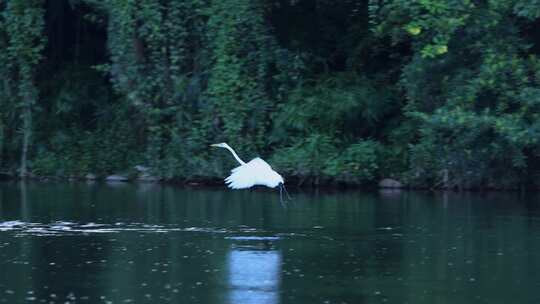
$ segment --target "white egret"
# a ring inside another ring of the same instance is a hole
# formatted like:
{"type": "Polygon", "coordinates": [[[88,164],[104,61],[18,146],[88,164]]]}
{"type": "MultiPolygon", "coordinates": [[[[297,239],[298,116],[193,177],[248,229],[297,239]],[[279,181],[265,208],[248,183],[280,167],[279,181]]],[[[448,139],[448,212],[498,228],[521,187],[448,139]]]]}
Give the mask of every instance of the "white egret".
{"type": "Polygon", "coordinates": [[[216,144],[212,144],[211,147],[217,147],[224,148],[230,151],[235,159],[241,164],[237,167],[231,170],[231,174],[225,179],[227,186],[232,189],[245,189],[257,185],[263,185],[272,188],[279,187],[280,191],[280,198],[283,203],[282,192],[284,190],[289,198],[290,198],[284,185],[284,181],[283,177],[272,169],[270,165],[259,157],[253,159],[247,163],[240,159],[234,150],[226,143],[220,143],[216,144]]]}

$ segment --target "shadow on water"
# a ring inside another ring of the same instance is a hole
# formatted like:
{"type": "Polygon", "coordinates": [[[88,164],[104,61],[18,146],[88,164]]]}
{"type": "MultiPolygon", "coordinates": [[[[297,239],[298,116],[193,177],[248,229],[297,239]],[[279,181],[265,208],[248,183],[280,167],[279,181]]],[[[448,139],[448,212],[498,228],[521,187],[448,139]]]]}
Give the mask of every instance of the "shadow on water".
{"type": "Polygon", "coordinates": [[[540,298],[535,291],[540,283],[540,210],[537,196],[506,193],[474,194],[403,192],[344,193],[306,192],[293,193],[294,201],[285,209],[279,204],[279,194],[274,191],[229,191],[221,189],[188,189],[150,184],[2,183],[0,187],[0,266],[6,275],[0,276],[0,303],[40,302],[167,303],[479,303],[539,302],[540,298]]]}

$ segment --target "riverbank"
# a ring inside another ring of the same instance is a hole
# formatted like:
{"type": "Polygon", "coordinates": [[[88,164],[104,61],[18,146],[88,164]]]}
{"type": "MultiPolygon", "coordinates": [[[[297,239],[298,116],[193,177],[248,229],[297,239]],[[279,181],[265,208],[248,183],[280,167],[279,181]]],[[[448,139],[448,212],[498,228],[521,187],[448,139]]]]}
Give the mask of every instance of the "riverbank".
{"type": "MultiPolygon", "coordinates": [[[[29,174],[24,178],[4,172],[0,172],[0,181],[15,181],[26,180],[36,182],[85,182],[89,183],[128,184],[156,184],[182,186],[197,187],[220,187],[224,185],[224,178],[199,177],[189,178],[176,178],[166,179],[149,175],[147,173],[139,174],[115,174],[99,176],[92,174],[87,174],[84,176],[50,176],[29,174]]],[[[317,184],[302,182],[304,179],[297,177],[286,177],[287,184],[290,189],[310,189],[317,188],[324,189],[345,190],[358,189],[372,191],[372,190],[421,191],[481,192],[492,191],[497,192],[501,191],[505,192],[526,191],[536,192],[540,191],[540,187],[491,187],[487,186],[483,187],[455,187],[449,188],[441,187],[413,186],[404,184],[397,180],[388,178],[381,179],[378,183],[357,184],[349,183],[341,183],[333,181],[322,181],[317,184]]]]}

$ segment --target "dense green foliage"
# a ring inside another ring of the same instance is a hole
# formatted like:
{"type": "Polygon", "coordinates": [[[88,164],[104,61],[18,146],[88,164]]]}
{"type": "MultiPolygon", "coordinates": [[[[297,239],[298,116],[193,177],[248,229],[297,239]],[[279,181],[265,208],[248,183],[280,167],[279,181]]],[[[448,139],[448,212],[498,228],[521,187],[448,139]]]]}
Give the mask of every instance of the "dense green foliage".
{"type": "Polygon", "coordinates": [[[409,181],[414,184],[431,184],[452,187],[514,186],[523,185],[538,177],[538,170],[540,127],[540,62],[536,55],[540,41],[537,30],[540,6],[529,1],[489,1],[485,2],[465,1],[394,1],[380,8],[373,2],[372,12],[378,25],[373,30],[378,35],[389,35],[393,43],[399,43],[404,40],[412,42],[412,56],[403,68],[399,85],[403,88],[407,103],[404,108],[406,117],[418,124],[417,140],[411,142],[409,153],[409,181]]]}
{"type": "Polygon", "coordinates": [[[24,175],[27,169],[35,175],[80,176],[87,174],[133,173],[134,165],[150,166],[153,174],[169,179],[206,179],[224,176],[234,164],[229,154],[209,149],[207,144],[226,141],[248,159],[260,153],[288,178],[303,183],[332,183],[371,184],[385,177],[396,178],[411,186],[461,188],[510,188],[539,186],[540,162],[540,5],[537,1],[403,0],[340,1],[318,0],[126,0],[31,1],[9,0],[0,3],[0,169],[24,175]]]}

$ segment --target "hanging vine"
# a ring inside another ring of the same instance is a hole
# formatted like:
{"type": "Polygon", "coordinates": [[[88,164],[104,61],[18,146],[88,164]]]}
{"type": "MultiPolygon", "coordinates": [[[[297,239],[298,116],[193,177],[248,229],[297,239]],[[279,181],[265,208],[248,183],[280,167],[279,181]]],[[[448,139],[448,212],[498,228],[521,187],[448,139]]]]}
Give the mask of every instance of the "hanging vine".
{"type": "Polygon", "coordinates": [[[213,1],[209,11],[208,32],[208,47],[211,51],[210,73],[206,95],[209,102],[200,110],[204,113],[203,125],[210,130],[208,137],[215,140],[220,139],[234,143],[243,150],[261,150],[265,144],[264,139],[265,133],[268,129],[269,113],[273,108],[269,92],[269,81],[272,76],[269,68],[273,63],[273,57],[276,47],[268,25],[264,18],[264,7],[260,1],[238,0],[231,1],[213,1]]]}

